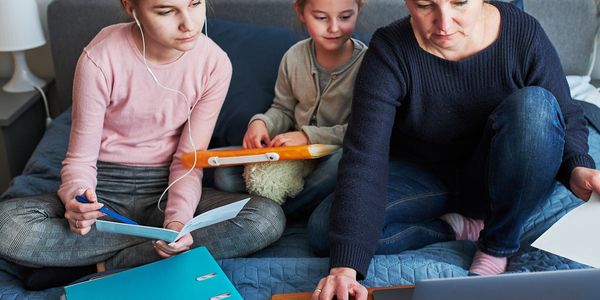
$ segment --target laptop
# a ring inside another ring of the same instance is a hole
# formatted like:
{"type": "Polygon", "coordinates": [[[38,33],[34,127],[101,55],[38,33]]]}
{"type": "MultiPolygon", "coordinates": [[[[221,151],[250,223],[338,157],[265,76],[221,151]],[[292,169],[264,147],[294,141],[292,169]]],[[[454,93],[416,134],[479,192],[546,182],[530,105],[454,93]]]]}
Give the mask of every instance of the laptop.
{"type": "Polygon", "coordinates": [[[373,300],[432,300],[436,299],[453,300],[489,300],[526,299],[563,300],[596,300],[600,299],[600,269],[578,269],[572,270],[504,274],[495,276],[479,276],[433,279],[417,281],[414,288],[404,288],[380,290],[373,291],[373,300]]]}

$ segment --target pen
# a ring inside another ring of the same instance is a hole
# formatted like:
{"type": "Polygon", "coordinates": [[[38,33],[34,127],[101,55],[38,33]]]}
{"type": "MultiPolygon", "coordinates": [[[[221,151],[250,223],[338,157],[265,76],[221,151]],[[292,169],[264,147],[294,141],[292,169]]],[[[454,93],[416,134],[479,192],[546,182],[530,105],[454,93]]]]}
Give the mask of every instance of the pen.
{"type": "MultiPolygon", "coordinates": [[[[138,225],[138,223],[125,217],[106,207],[103,207],[98,210],[122,222],[129,224],[138,225]]],[[[77,195],[75,198],[78,202],[86,204],[87,203],[92,203],[83,195],[77,195]]]]}

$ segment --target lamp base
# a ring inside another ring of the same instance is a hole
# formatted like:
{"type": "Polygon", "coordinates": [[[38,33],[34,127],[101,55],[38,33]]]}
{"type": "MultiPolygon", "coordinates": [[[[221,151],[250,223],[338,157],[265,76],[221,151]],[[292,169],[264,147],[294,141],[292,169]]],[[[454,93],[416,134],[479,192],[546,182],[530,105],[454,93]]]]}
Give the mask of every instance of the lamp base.
{"type": "Polygon", "coordinates": [[[33,91],[35,90],[34,85],[40,87],[41,87],[45,84],[44,80],[39,78],[32,73],[29,69],[26,62],[24,52],[22,51],[13,51],[14,68],[14,72],[12,78],[3,87],[4,91],[13,93],[33,91]]]}

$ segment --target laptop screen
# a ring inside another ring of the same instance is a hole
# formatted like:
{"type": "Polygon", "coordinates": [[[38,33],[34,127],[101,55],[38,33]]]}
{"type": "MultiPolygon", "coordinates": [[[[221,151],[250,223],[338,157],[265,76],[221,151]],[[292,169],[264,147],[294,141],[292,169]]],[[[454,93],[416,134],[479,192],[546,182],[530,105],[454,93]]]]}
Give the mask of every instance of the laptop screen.
{"type": "Polygon", "coordinates": [[[567,299],[588,300],[595,300],[600,299],[600,269],[581,269],[579,270],[570,270],[523,273],[512,273],[495,276],[480,276],[433,279],[417,281],[414,289],[394,289],[373,291],[373,300],[427,300],[434,299],[457,300],[477,300],[484,299],[488,300],[527,299],[562,300],[567,299]]]}

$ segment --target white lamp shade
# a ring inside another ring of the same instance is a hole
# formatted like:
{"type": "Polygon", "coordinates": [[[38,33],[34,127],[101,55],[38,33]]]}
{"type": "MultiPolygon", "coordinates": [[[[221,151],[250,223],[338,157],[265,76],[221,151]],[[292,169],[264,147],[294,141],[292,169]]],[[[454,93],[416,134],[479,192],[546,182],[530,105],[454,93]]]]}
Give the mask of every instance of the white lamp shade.
{"type": "Polygon", "coordinates": [[[38,47],[44,45],[46,41],[44,35],[40,20],[36,0],[0,0],[0,51],[13,51],[24,50],[38,47]]]}

